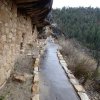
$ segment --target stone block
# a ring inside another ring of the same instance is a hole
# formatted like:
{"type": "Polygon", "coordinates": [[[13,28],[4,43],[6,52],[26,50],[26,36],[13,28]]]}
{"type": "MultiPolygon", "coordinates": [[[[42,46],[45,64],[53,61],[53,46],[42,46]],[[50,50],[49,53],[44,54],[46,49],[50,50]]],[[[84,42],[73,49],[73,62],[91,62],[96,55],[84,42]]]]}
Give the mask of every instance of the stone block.
{"type": "Polygon", "coordinates": [[[66,66],[62,66],[65,72],[68,74],[69,71],[67,67],[66,66]]]}
{"type": "Polygon", "coordinates": [[[73,73],[69,70],[67,70],[66,72],[67,74],[71,74],[73,73]]]}
{"type": "Polygon", "coordinates": [[[32,74],[24,73],[23,75],[26,79],[30,79],[34,77],[33,76],[32,74]]]}
{"type": "Polygon", "coordinates": [[[39,62],[40,61],[36,60],[34,66],[34,67],[38,67],[39,66],[39,62]]]}
{"type": "Polygon", "coordinates": [[[34,67],[34,71],[38,72],[39,71],[38,67],[34,67]]]}
{"type": "Polygon", "coordinates": [[[70,79],[70,82],[74,85],[79,85],[79,83],[77,79],[70,79]]]}
{"type": "Polygon", "coordinates": [[[33,84],[32,89],[33,94],[38,94],[39,92],[39,84],[37,82],[33,84]]]}
{"type": "Polygon", "coordinates": [[[38,75],[40,73],[37,71],[33,71],[33,72],[34,75],[38,75]]]}
{"type": "Polygon", "coordinates": [[[6,42],[7,40],[6,35],[2,35],[2,37],[1,37],[3,42],[6,42]]]}
{"type": "Polygon", "coordinates": [[[21,75],[16,75],[15,73],[14,78],[14,80],[20,82],[25,82],[26,80],[25,76],[21,75]]]}
{"type": "Polygon", "coordinates": [[[58,53],[59,58],[60,57],[63,57],[61,53],[58,53]]]}
{"type": "Polygon", "coordinates": [[[10,32],[8,27],[5,28],[5,33],[8,34],[10,33],[8,32],[10,32]]]}
{"type": "Polygon", "coordinates": [[[60,62],[61,64],[65,64],[66,62],[64,60],[60,60],[60,62]]]}
{"type": "Polygon", "coordinates": [[[3,50],[4,44],[0,42],[0,55],[4,54],[3,53],[3,50]]]}
{"type": "Polygon", "coordinates": [[[39,94],[35,94],[32,98],[32,100],[39,100],[39,94]]]}
{"type": "Polygon", "coordinates": [[[8,23],[5,23],[5,27],[8,27],[8,23]]]}
{"type": "Polygon", "coordinates": [[[6,73],[6,78],[8,79],[9,78],[11,73],[11,69],[9,69],[6,73]]]}
{"type": "Polygon", "coordinates": [[[75,89],[79,92],[85,92],[84,88],[80,85],[74,85],[75,89]]]}
{"type": "Polygon", "coordinates": [[[39,75],[37,73],[34,77],[34,82],[39,82],[39,75]]]}
{"type": "Polygon", "coordinates": [[[90,100],[86,93],[78,92],[79,96],[81,100],[90,100]]]}
{"type": "Polygon", "coordinates": [[[72,74],[68,73],[69,80],[70,79],[75,79],[75,76],[72,74]]]}
{"type": "Polygon", "coordinates": [[[59,60],[64,60],[64,58],[63,57],[59,57],[59,60]]]}
{"type": "Polygon", "coordinates": [[[61,63],[61,64],[64,68],[68,66],[67,65],[64,61],[64,63],[61,63]]]}
{"type": "Polygon", "coordinates": [[[37,59],[36,57],[36,61],[38,64],[40,59],[38,57],[37,59]]]}

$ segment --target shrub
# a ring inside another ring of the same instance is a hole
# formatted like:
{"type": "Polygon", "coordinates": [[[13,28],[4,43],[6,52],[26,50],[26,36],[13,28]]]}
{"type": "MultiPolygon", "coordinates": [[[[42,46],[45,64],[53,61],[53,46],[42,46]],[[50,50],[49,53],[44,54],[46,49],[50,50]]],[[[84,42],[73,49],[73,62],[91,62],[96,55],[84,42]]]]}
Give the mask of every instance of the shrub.
{"type": "Polygon", "coordinates": [[[65,39],[60,39],[59,42],[60,45],[62,46],[61,53],[65,56],[67,64],[68,64],[68,67],[80,81],[82,84],[86,84],[84,83],[89,79],[90,79],[93,74],[94,70],[95,72],[96,65],[96,61],[91,57],[84,52],[80,50],[78,49],[80,48],[77,49],[74,44],[70,39],[64,40],[65,39]]]}

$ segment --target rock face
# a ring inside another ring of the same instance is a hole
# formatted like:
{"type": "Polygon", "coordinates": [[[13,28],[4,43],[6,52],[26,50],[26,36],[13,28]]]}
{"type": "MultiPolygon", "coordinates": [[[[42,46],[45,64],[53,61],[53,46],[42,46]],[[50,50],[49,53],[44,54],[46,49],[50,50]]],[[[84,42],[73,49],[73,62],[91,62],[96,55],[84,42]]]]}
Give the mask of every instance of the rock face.
{"type": "Polygon", "coordinates": [[[18,82],[24,82],[33,77],[34,76],[26,73],[18,73],[18,72],[13,75],[13,80],[17,81],[18,82]]]}
{"type": "Polygon", "coordinates": [[[14,80],[20,82],[25,82],[26,80],[26,78],[22,75],[14,75],[14,80]]]}
{"type": "Polygon", "coordinates": [[[34,31],[33,28],[31,21],[31,18],[25,15],[24,15],[17,11],[17,7],[15,3],[14,4],[14,0],[13,1],[11,0],[1,0],[0,3],[0,86],[9,78],[10,74],[14,67],[14,65],[17,59],[20,55],[20,53],[25,53],[26,51],[26,54],[28,50],[31,49],[31,45],[29,44],[31,44],[36,40],[37,36],[37,32],[36,27],[34,31]]]}
{"type": "Polygon", "coordinates": [[[81,100],[90,100],[86,94],[87,93],[83,93],[79,92],[78,94],[79,94],[81,100]]]}

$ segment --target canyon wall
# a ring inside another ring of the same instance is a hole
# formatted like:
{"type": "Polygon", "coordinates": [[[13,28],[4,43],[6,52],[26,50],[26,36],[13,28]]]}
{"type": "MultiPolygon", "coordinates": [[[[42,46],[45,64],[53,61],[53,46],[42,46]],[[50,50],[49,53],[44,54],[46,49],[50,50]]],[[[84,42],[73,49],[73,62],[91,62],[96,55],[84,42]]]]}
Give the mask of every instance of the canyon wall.
{"type": "Polygon", "coordinates": [[[0,88],[3,85],[10,76],[11,72],[14,68],[14,65],[17,59],[20,55],[21,54],[27,52],[31,48],[31,44],[33,44],[37,37],[37,31],[35,27],[34,29],[31,22],[31,18],[29,16],[21,14],[22,13],[17,10],[17,7],[14,1],[8,0],[1,0],[0,3],[0,88]]]}

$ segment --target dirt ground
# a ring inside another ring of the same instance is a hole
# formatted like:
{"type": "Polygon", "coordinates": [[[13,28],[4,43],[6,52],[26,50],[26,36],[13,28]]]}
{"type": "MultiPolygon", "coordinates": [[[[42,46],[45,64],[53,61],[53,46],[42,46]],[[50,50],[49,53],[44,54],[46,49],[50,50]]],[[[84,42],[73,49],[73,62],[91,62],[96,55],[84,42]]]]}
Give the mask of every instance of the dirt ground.
{"type": "MultiPolygon", "coordinates": [[[[20,82],[14,81],[12,76],[14,75],[12,74],[8,81],[7,82],[4,88],[3,87],[1,91],[0,89],[0,100],[30,100],[32,95],[31,93],[32,81],[33,78],[32,77],[27,80],[24,82],[20,82]]],[[[13,73],[17,73],[16,72],[22,73],[26,73],[30,75],[32,75],[33,67],[32,68],[34,61],[32,58],[32,56],[20,56],[16,62],[15,64],[15,68],[13,73]]]]}
{"type": "Polygon", "coordinates": [[[35,62],[35,57],[36,59],[39,54],[40,49],[44,46],[45,40],[46,39],[41,39],[40,41],[39,39],[39,43],[40,44],[34,43],[33,47],[28,49],[26,53],[25,51],[25,54],[20,54],[20,55],[16,60],[16,62],[14,66],[14,70],[11,75],[6,84],[0,91],[0,100],[31,100],[32,95],[31,90],[32,92],[31,87],[32,89],[33,77],[35,77],[31,75],[33,75],[33,66],[35,62]],[[29,76],[31,76],[24,82],[19,82],[14,80],[13,78],[14,74],[16,74],[17,73],[25,74],[29,76]],[[34,60],[33,58],[34,55],[34,60]]]}

